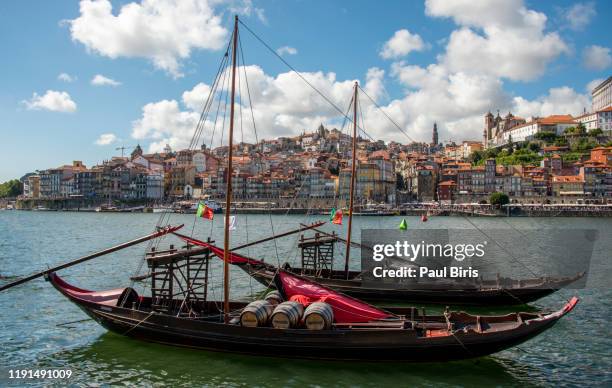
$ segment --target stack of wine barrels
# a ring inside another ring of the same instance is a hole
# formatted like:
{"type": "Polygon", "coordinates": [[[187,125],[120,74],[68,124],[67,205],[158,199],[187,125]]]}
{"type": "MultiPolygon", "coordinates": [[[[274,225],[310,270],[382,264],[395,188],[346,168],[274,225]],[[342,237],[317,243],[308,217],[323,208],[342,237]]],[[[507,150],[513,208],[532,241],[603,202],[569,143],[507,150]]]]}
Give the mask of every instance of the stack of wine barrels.
{"type": "Polygon", "coordinates": [[[323,302],[314,302],[307,307],[304,313],[304,324],[308,330],[323,330],[330,329],[332,325],[334,317],[333,316],[333,311],[332,307],[328,304],[323,302]]]}
{"type": "Polygon", "coordinates": [[[266,300],[258,300],[248,304],[243,310],[240,316],[240,322],[242,326],[251,327],[261,327],[266,326],[270,316],[274,309],[274,307],[271,303],[266,300]]]}
{"type": "Polygon", "coordinates": [[[303,305],[297,302],[290,301],[286,301],[281,303],[275,307],[271,317],[272,325],[274,328],[281,329],[285,329],[298,327],[301,321],[302,316],[304,312],[304,308],[303,305]]]}
{"type": "Polygon", "coordinates": [[[271,291],[267,294],[266,295],[264,299],[274,306],[278,305],[279,304],[283,301],[283,299],[279,291],[275,290],[271,291]]]}

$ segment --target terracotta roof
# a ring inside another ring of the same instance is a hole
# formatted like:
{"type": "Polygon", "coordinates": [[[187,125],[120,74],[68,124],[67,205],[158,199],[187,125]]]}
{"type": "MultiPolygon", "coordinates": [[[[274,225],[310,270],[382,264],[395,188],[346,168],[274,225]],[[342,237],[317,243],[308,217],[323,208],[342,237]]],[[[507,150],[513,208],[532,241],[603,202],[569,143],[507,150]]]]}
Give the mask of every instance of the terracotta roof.
{"type": "Polygon", "coordinates": [[[568,115],[552,115],[542,118],[536,120],[538,123],[543,124],[552,124],[565,123],[572,124],[577,122],[574,119],[572,115],[566,114],[568,115]]]}
{"type": "Polygon", "coordinates": [[[570,175],[568,176],[553,176],[553,182],[560,183],[580,183],[584,182],[584,178],[582,176],[578,175],[570,175]]]}

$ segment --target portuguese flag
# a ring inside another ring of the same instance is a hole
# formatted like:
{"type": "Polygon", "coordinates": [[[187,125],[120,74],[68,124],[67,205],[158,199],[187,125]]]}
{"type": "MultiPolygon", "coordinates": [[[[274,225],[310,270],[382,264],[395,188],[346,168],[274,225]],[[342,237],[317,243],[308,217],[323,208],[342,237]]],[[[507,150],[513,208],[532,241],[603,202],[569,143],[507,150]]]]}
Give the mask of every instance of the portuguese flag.
{"type": "Polygon", "coordinates": [[[342,225],[342,218],[343,214],[341,210],[337,210],[334,208],[333,208],[330,214],[330,220],[333,224],[342,225]]]}
{"type": "Polygon", "coordinates": [[[198,206],[197,211],[196,213],[197,217],[205,218],[211,220],[213,220],[214,215],[213,210],[213,209],[201,203],[198,206]]]}

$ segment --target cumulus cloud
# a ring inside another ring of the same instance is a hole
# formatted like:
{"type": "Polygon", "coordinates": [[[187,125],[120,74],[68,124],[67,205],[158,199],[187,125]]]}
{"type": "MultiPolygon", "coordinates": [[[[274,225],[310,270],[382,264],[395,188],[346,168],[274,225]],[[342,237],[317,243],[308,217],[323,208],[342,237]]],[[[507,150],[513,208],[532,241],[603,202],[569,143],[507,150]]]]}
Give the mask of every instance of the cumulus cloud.
{"type": "Polygon", "coordinates": [[[112,133],[104,133],[106,134],[101,134],[97,140],[96,139],[95,144],[100,145],[102,146],[107,145],[114,143],[117,139],[116,135],[112,133]]]}
{"type": "Polygon", "coordinates": [[[545,14],[527,9],[521,0],[494,0],[482,1],[460,0],[454,1],[426,0],[426,14],[435,17],[452,18],[459,28],[451,33],[445,54],[441,58],[443,63],[452,71],[461,71],[492,75],[513,80],[528,81],[536,78],[543,74],[548,64],[560,55],[569,52],[568,46],[556,32],[545,32],[547,18],[545,14]]]}
{"type": "Polygon", "coordinates": [[[592,45],[585,48],[583,52],[583,63],[585,67],[589,69],[598,71],[603,70],[609,67],[612,63],[612,57],[610,52],[610,48],[600,46],[596,45],[592,45]]]}
{"type": "Polygon", "coordinates": [[[564,23],[566,23],[569,28],[576,31],[584,30],[589,24],[592,19],[596,14],[595,5],[593,2],[588,2],[586,3],[577,3],[568,8],[562,9],[560,10],[564,23]]]}
{"type": "Polygon", "coordinates": [[[282,46],[276,50],[277,54],[282,56],[285,55],[295,55],[298,53],[297,49],[294,48],[289,46],[282,46]]]}
{"type": "Polygon", "coordinates": [[[222,19],[213,8],[214,0],[188,0],[175,2],[162,0],[144,0],[140,2],[130,2],[122,6],[116,14],[113,13],[113,6],[109,0],[81,0],[80,5],[80,15],[75,19],[68,21],[72,39],[83,44],[88,50],[110,58],[126,57],[131,58],[136,57],[149,59],[157,69],[161,69],[176,77],[182,76],[181,67],[181,60],[189,57],[193,49],[217,50],[223,47],[228,37],[228,30],[222,26],[222,19]]]}
{"type": "Polygon", "coordinates": [[[92,79],[90,83],[95,86],[113,86],[113,87],[121,85],[121,82],[119,82],[113,79],[104,76],[100,74],[96,74],[92,79]]]}
{"type": "Polygon", "coordinates": [[[406,29],[402,29],[395,32],[393,36],[384,44],[379,54],[382,58],[387,59],[397,58],[405,56],[413,51],[420,51],[425,48],[425,44],[420,36],[412,33],[406,29]]]}
{"type": "Polygon", "coordinates": [[[530,101],[520,97],[513,98],[513,111],[517,114],[524,117],[529,117],[536,116],[541,117],[556,114],[565,114],[580,115],[586,107],[587,111],[590,106],[590,100],[587,95],[578,93],[573,89],[569,87],[559,87],[550,89],[547,95],[542,96],[530,101]]]}
{"type": "Polygon", "coordinates": [[[182,94],[182,100],[184,105],[191,110],[197,111],[201,110],[206,100],[210,94],[211,89],[209,85],[202,83],[198,83],[193,89],[186,91],[182,94]]]}
{"type": "MultiPolygon", "coordinates": [[[[275,76],[268,75],[258,66],[253,65],[238,68],[240,74],[247,73],[258,139],[295,135],[304,129],[311,130],[322,122],[331,125],[340,124],[342,120],[339,112],[328,103],[293,72],[281,73],[275,76]]],[[[210,92],[210,86],[201,83],[182,93],[182,101],[172,100],[164,100],[147,104],[143,108],[141,117],[133,122],[132,135],[135,139],[151,141],[150,152],[161,150],[167,142],[174,148],[186,147],[191,139],[204,101],[210,92]]],[[[336,106],[343,110],[347,107],[351,97],[355,80],[338,80],[335,73],[313,72],[303,72],[303,76],[318,89],[324,92],[336,106]]],[[[241,83],[242,90],[237,90],[237,116],[242,112],[242,120],[237,120],[236,139],[253,142],[255,139],[247,93],[246,85],[241,83]]],[[[377,99],[384,95],[383,70],[372,67],[366,75],[366,82],[362,86],[373,99],[377,99]]],[[[215,132],[214,145],[218,145],[222,139],[221,118],[214,125],[214,117],[210,117],[206,124],[204,137],[208,143],[215,132]]],[[[362,109],[370,109],[371,103],[364,96],[361,101],[362,109]]],[[[220,107],[220,115],[224,116],[224,97],[220,107]]],[[[225,133],[224,144],[228,140],[225,133]]],[[[218,100],[214,104],[216,110],[218,100]]]]}
{"type": "Polygon", "coordinates": [[[598,78],[589,82],[586,86],[586,92],[590,94],[595,87],[601,84],[604,80],[603,78],[598,78]]]}
{"type": "Polygon", "coordinates": [[[44,110],[60,112],[75,112],[78,107],[67,92],[63,92],[51,90],[47,90],[45,94],[41,96],[34,92],[31,99],[21,101],[30,110],[44,110]]]}
{"type": "MultiPolygon", "coordinates": [[[[402,57],[417,49],[426,49],[426,43],[415,44],[417,35],[405,30],[397,31],[378,54],[393,60],[388,75],[403,87],[402,96],[390,100],[385,87],[387,73],[382,68],[371,67],[364,76],[365,82],[360,86],[385,110],[383,115],[365,96],[360,99],[364,120],[364,127],[373,138],[406,142],[413,140],[430,141],[433,123],[437,122],[442,140],[482,139],[483,113],[491,109],[499,109],[527,117],[569,113],[577,114],[590,105],[588,96],[567,87],[553,88],[544,95],[531,100],[512,95],[504,90],[505,79],[527,81],[539,77],[553,60],[570,50],[558,34],[546,30],[546,15],[526,8],[522,0],[488,1],[458,0],[454,2],[427,0],[426,11],[429,16],[451,18],[458,26],[444,42],[446,50],[437,57],[437,62],[424,66],[418,66],[401,61],[402,57]],[[386,114],[410,135],[408,139],[387,119],[386,114]],[[399,31],[406,31],[413,44],[406,45],[406,34],[399,31]]],[[[304,130],[313,130],[320,124],[341,127],[342,115],[292,72],[269,75],[259,66],[252,65],[239,68],[239,74],[247,73],[259,139],[295,135],[304,130]]],[[[210,91],[210,86],[201,82],[178,97],[149,103],[143,107],[141,117],[132,124],[132,137],[149,142],[149,151],[159,151],[168,143],[174,148],[187,147],[199,118],[199,112],[210,91]]],[[[345,111],[351,98],[355,79],[338,79],[334,72],[304,71],[303,76],[326,95],[340,109],[345,111]]],[[[242,111],[242,120],[237,120],[236,140],[255,142],[244,82],[237,92],[237,116],[242,111]]],[[[205,123],[203,138],[209,141],[214,133],[214,146],[221,142],[221,119],[216,124],[210,116],[205,123]]],[[[222,100],[220,114],[226,114],[222,100]]]]}
{"type": "Polygon", "coordinates": [[[463,72],[450,72],[441,64],[432,64],[426,67],[420,67],[399,62],[392,65],[391,75],[407,88],[405,97],[391,102],[385,109],[392,111],[400,124],[407,128],[412,137],[422,140],[428,139],[431,134],[431,129],[434,121],[441,125],[442,138],[451,139],[475,139],[480,138],[482,130],[482,116],[491,106],[504,107],[510,107],[511,99],[509,95],[503,91],[503,83],[497,77],[481,74],[477,75],[463,72]]]}
{"type": "Polygon", "coordinates": [[[58,80],[70,83],[76,80],[76,77],[70,75],[66,73],[60,73],[57,78],[58,80]]]}
{"type": "Polygon", "coordinates": [[[238,14],[242,15],[247,16],[255,15],[262,23],[267,25],[268,21],[264,9],[260,8],[254,6],[252,0],[226,0],[223,2],[228,3],[228,9],[231,14],[238,14]]]}

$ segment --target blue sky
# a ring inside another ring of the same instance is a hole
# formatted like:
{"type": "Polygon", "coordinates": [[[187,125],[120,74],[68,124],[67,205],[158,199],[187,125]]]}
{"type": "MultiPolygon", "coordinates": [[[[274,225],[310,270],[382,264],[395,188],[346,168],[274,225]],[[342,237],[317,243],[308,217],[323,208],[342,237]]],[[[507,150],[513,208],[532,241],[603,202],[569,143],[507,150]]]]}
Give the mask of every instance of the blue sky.
{"type": "MultiPolygon", "coordinates": [[[[570,2],[496,1],[421,2],[415,1],[254,1],[188,0],[181,9],[155,7],[155,0],[144,1],[112,1],[112,13],[92,12],[105,3],[50,2],[40,1],[0,2],[0,44],[3,50],[0,78],[0,132],[4,146],[0,168],[0,182],[34,170],[52,167],[82,159],[89,166],[119,153],[114,148],[139,144],[153,152],[167,142],[179,149],[192,132],[196,112],[182,94],[190,90],[194,99],[201,97],[195,85],[211,83],[229,30],[235,12],[274,48],[289,46],[298,52],[282,56],[314,81],[339,104],[345,104],[353,80],[359,80],[393,118],[416,140],[428,140],[432,122],[437,121],[443,140],[480,139],[482,116],[488,109],[512,110],[523,116],[578,112],[589,105],[588,84],[612,75],[610,62],[612,3],[605,1],[570,2]],[[140,30],[145,37],[131,40],[124,30],[140,30]],[[392,37],[403,29],[386,55],[381,54],[392,37]],[[132,7],[130,16],[118,21],[123,6],[132,7]],[[98,74],[108,79],[95,86],[91,81],[98,74]],[[70,76],[71,82],[57,78],[62,72],[70,76]],[[150,16],[162,8],[164,14],[150,16]]],[[[243,31],[242,36],[247,64],[259,66],[250,68],[249,80],[260,85],[261,95],[254,97],[262,136],[290,135],[314,128],[316,122],[336,123],[338,118],[305,87],[287,74],[288,69],[243,31]],[[313,101],[310,112],[295,108],[305,97],[313,101]]],[[[386,140],[409,141],[366,105],[368,133],[386,140]]]]}

